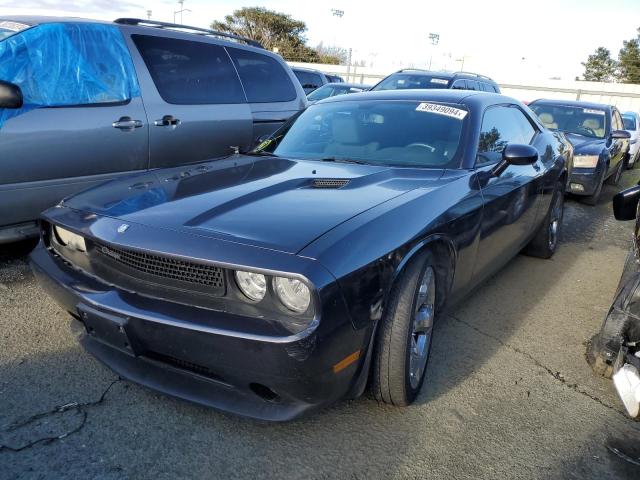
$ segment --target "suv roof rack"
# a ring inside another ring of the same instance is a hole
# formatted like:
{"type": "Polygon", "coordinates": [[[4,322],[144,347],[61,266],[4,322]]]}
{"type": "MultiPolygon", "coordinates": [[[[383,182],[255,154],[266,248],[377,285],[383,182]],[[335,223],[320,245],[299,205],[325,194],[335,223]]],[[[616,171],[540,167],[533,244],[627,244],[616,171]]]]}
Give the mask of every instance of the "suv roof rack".
{"type": "Polygon", "coordinates": [[[174,29],[190,31],[192,33],[200,35],[208,35],[243,42],[251,46],[261,48],[265,48],[258,42],[248,38],[232,34],[209,29],[172,23],[150,20],[134,18],[119,18],[113,21],[115,23],[123,25],[146,26],[160,28],[174,29]]]}
{"type": "Polygon", "coordinates": [[[468,75],[484,79],[488,80],[493,81],[490,77],[472,72],[464,71],[456,71],[458,72],[454,72],[454,74],[461,74],[468,75]]]}
{"type": "Polygon", "coordinates": [[[410,71],[431,72],[429,71],[431,70],[416,68],[405,68],[401,69],[394,73],[400,73],[410,71]]]}

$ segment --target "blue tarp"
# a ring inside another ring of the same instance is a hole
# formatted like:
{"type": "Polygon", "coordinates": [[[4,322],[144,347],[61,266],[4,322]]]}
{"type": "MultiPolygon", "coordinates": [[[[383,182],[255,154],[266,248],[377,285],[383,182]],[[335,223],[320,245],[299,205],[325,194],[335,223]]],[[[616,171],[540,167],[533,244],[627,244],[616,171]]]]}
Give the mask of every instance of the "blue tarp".
{"type": "Polygon", "coordinates": [[[35,108],[46,107],[57,107],[122,102],[139,95],[139,87],[133,64],[122,34],[115,25],[84,23],[54,23],[40,25],[0,40],[0,79],[16,84],[23,90],[24,107],[18,110],[0,109],[0,129],[6,120],[35,108]]]}

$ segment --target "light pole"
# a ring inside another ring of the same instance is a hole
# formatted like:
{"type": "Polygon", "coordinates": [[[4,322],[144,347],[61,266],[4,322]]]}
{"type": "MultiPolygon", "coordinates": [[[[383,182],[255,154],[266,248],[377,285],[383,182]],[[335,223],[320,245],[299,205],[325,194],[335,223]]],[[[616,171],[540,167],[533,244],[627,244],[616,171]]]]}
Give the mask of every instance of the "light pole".
{"type": "Polygon", "coordinates": [[[183,24],[183,13],[186,12],[191,12],[191,10],[189,9],[184,8],[184,4],[185,0],[178,0],[179,6],[180,4],[180,9],[176,11],[174,11],[174,23],[176,23],[176,15],[180,13],[180,23],[183,24]]]}
{"type": "Polygon", "coordinates": [[[429,32],[428,37],[432,46],[429,64],[429,70],[431,70],[432,64],[432,60],[434,47],[438,45],[440,39],[440,35],[436,33],[430,33],[429,32]]]}
{"type": "Polygon", "coordinates": [[[147,10],[147,16],[148,20],[150,20],[152,16],[152,10],[147,10]]]}

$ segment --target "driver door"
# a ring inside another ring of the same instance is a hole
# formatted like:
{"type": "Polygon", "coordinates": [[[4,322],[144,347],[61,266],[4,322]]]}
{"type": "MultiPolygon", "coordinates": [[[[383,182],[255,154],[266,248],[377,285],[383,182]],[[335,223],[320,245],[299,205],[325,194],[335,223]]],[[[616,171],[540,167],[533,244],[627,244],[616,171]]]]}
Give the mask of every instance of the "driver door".
{"type": "Polygon", "coordinates": [[[542,169],[539,160],[532,165],[515,166],[510,164],[499,177],[493,176],[490,172],[501,159],[503,151],[507,144],[529,144],[536,146],[534,140],[538,133],[537,129],[523,112],[515,105],[500,105],[487,108],[483,117],[477,156],[477,165],[483,202],[483,214],[478,251],[474,271],[474,283],[480,281],[493,273],[523,248],[530,237],[537,223],[536,218],[539,199],[541,191],[542,169]]]}

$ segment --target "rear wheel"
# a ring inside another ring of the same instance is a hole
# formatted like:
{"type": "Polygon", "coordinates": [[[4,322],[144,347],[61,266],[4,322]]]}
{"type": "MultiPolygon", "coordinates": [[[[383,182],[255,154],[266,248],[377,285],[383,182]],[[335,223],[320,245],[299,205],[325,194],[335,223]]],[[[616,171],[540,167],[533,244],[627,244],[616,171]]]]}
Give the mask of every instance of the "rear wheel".
{"type": "Polygon", "coordinates": [[[539,230],[531,241],[525,248],[524,253],[528,255],[546,259],[552,257],[557,248],[561,234],[564,209],[564,191],[562,182],[559,181],[554,192],[550,209],[544,221],[539,230]]]}
{"type": "Polygon", "coordinates": [[[436,307],[436,299],[437,273],[433,255],[429,252],[425,252],[411,261],[394,287],[376,340],[376,351],[372,382],[373,393],[379,401],[399,406],[411,405],[417,395],[424,381],[430,351],[436,307]]]}

